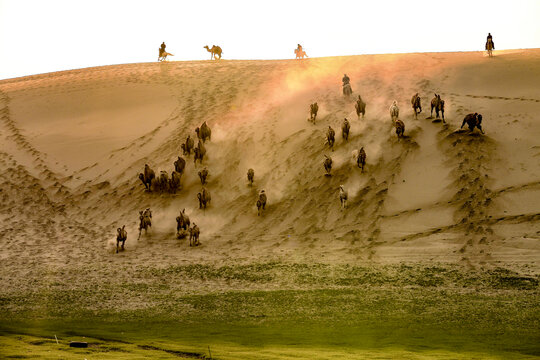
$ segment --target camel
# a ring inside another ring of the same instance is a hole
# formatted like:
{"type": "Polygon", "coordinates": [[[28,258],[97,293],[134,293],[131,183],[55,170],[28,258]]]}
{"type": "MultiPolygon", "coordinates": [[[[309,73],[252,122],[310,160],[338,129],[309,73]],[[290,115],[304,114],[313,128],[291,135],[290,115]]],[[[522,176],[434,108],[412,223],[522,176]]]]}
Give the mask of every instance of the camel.
{"type": "Polygon", "coordinates": [[[182,150],[184,155],[188,155],[189,156],[194,147],[194,140],[188,134],[188,136],[185,143],[181,145],[182,150]]]}
{"type": "Polygon", "coordinates": [[[436,118],[439,118],[439,113],[441,113],[443,123],[445,123],[444,114],[444,106],[445,102],[441,99],[440,95],[436,94],[435,93],[435,97],[431,100],[431,112],[430,116],[432,117],[432,113],[434,108],[436,112],[436,118]]]}
{"type": "Polygon", "coordinates": [[[160,177],[155,177],[157,178],[152,179],[151,184],[151,189],[153,189],[153,191],[160,191],[161,189],[161,182],[159,178],[160,177]]]}
{"type": "Polygon", "coordinates": [[[420,98],[418,93],[417,93],[412,97],[411,102],[414,112],[415,115],[415,119],[417,119],[417,115],[422,112],[421,103],[421,98],[420,98]]]}
{"type": "Polygon", "coordinates": [[[199,227],[194,223],[192,228],[189,228],[190,235],[189,240],[190,242],[190,246],[196,246],[200,245],[199,239],[200,233],[199,227]]]}
{"type": "Polygon", "coordinates": [[[360,118],[360,114],[362,114],[362,118],[364,118],[366,105],[362,100],[360,95],[359,95],[355,105],[355,107],[358,118],[360,118]]]}
{"type": "Polygon", "coordinates": [[[254,170],[251,168],[250,168],[247,173],[248,183],[249,181],[249,186],[252,186],[254,181],[254,170]]]}
{"type": "Polygon", "coordinates": [[[319,107],[318,106],[317,102],[316,102],[310,105],[310,118],[309,120],[313,123],[315,123],[319,107]]]}
{"type": "Polygon", "coordinates": [[[138,178],[142,181],[145,186],[146,190],[151,191],[152,180],[155,178],[155,172],[150,168],[148,164],[145,164],[145,166],[144,173],[140,173],[138,178]]]}
{"type": "Polygon", "coordinates": [[[195,148],[194,151],[194,162],[195,164],[198,159],[202,165],[202,162],[204,155],[200,153],[200,152],[199,148],[195,148]]]}
{"type": "Polygon", "coordinates": [[[203,143],[204,141],[205,143],[206,139],[211,140],[211,130],[205,121],[201,126],[196,128],[195,131],[196,132],[199,139],[202,139],[203,143]]]}
{"type": "Polygon", "coordinates": [[[489,57],[491,57],[493,56],[492,52],[495,48],[492,39],[490,39],[486,42],[485,49],[487,52],[489,57]]]}
{"type": "Polygon", "coordinates": [[[180,213],[178,217],[176,218],[177,224],[177,232],[180,232],[180,230],[186,230],[189,228],[190,224],[190,220],[188,216],[185,212],[185,209],[183,209],[180,213]]]}
{"type": "Polygon", "coordinates": [[[363,173],[366,162],[366,154],[364,148],[362,147],[359,152],[357,159],[357,165],[360,169],[361,168],[362,173],[363,173]]]}
{"type": "Polygon", "coordinates": [[[182,157],[178,156],[178,158],[174,163],[175,171],[179,173],[179,174],[183,174],[186,165],[186,161],[182,157]]]}
{"type": "Polygon", "coordinates": [[[345,118],[342,124],[342,138],[346,141],[348,141],[349,133],[350,129],[350,125],[347,119],[345,118]]]}
{"type": "Polygon", "coordinates": [[[207,49],[207,51],[211,53],[211,59],[220,60],[222,55],[222,50],[219,46],[213,45],[212,44],[212,48],[207,47],[209,46],[205,46],[203,47],[207,49]]]}
{"type": "Polygon", "coordinates": [[[303,50],[296,49],[294,50],[296,58],[294,59],[303,59],[304,57],[308,57],[307,53],[303,50]]]}
{"type": "Polygon", "coordinates": [[[160,48],[159,51],[158,62],[161,61],[166,61],[167,57],[170,56],[174,56],[174,55],[165,51],[162,52],[160,48]]]}
{"type": "Polygon", "coordinates": [[[152,213],[150,208],[146,208],[143,213],[143,216],[149,217],[151,219],[152,217],[152,213]]]}
{"type": "Polygon", "coordinates": [[[211,200],[211,196],[209,192],[206,188],[203,187],[203,190],[197,194],[197,197],[199,201],[199,209],[203,208],[206,209],[206,208],[209,204],[211,200]]]}
{"type": "Polygon", "coordinates": [[[125,229],[125,224],[122,228],[118,228],[117,231],[117,236],[116,253],[120,252],[119,251],[119,243],[122,242],[121,249],[123,252],[125,242],[127,239],[127,232],[125,229]]]}
{"type": "Polygon", "coordinates": [[[344,84],[343,85],[343,95],[347,97],[350,97],[348,96],[352,95],[352,89],[350,83],[346,83],[344,84]]]}
{"type": "Polygon", "coordinates": [[[340,199],[341,204],[341,208],[342,210],[345,209],[347,200],[348,200],[348,192],[344,189],[344,185],[340,185],[339,197],[340,199]]]}
{"type": "Polygon", "coordinates": [[[326,173],[327,176],[331,176],[330,171],[331,173],[332,166],[332,162],[333,162],[331,158],[326,155],[324,155],[325,157],[325,161],[324,159],[323,165],[325,169],[326,173]]]}
{"type": "Polygon", "coordinates": [[[149,208],[143,211],[145,212],[141,211],[139,212],[140,216],[139,217],[140,221],[139,228],[139,234],[138,238],[140,238],[142,230],[144,229],[146,234],[149,227],[151,227],[151,212],[149,208]]]}
{"type": "Polygon", "coordinates": [[[335,132],[330,125],[327,131],[327,142],[329,146],[332,150],[333,152],[333,148],[335,141],[335,132]]]}
{"type": "Polygon", "coordinates": [[[262,210],[265,210],[265,208],[267,201],[267,197],[265,191],[266,190],[261,190],[259,194],[259,197],[256,203],[258,211],[258,216],[260,216],[262,210]]]}
{"type": "Polygon", "coordinates": [[[405,125],[404,125],[403,121],[398,119],[398,120],[395,121],[394,125],[396,128],[396,133],[398,137],[399,138],[404,136],[405,125]]]}
{"type": "Polygon", "coordinates": [[[197,146],[194,150],[194,162],[195,164],[198,159],[202,165],[203,158],[206,153],[206,149],[204,146],[202,141],[200,139],[197,146]]]}
{"type": "Polygon", "coordinates": [[[462,123],[461,128],[466,124],[468,125],[470,132],[474,131],[475,127],[479,129],[483,135],[485,133],[484,132],[481,126],[482,119],[482,115],[481,114],[473,113],[467,115],[464,119],[462,123]]]}
{"type": "Polygon", "coordinates": [[[399,108],[395,99],[389,109],[390,111],[391,118],[394,122],[399,116],[399,108]]]}
{"type": "Polygon", "coordinates": [[[205,167],[204,169],[198,172],[199,177],[201,182],[201,185],[205,185],[207,182],[206,180],[209,174],[207,168],[205,167]]]}
{"type": "Polygon", "coordinates": [[[166,171],[161,171],[160,174],[157,185],[158,184],[160,192],[165,192],[169,191],[169,177],[166,171]]]}
{"type": "Polygon", "coordinates": [[[181,183],[181,173],[180,173],[175,170],[173,171],[172,171],[170,180],[169,181],[169,188],[172,193],[176,193],[177,190],[180,189],[181,183]]]}

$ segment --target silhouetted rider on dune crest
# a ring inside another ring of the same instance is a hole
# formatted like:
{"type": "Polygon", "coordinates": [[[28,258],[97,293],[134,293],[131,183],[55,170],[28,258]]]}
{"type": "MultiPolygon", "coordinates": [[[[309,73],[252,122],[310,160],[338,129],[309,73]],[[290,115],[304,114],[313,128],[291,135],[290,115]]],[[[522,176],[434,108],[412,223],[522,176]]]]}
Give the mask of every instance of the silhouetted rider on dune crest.
{"type": "Polygon", "coordinates": [[[159,50],[159,56],[161,57],[165,51],[166,47],[165,43],[163,41],[162,43],[159,50]]]}

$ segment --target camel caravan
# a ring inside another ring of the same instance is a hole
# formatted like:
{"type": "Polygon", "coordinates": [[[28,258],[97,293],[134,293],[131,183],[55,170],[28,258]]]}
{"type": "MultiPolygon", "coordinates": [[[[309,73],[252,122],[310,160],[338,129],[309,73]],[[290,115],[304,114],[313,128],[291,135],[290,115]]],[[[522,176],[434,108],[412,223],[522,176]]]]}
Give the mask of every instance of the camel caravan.
{"type": "MultiPolygon", "coordinates": [[[[186,168],[186,161],[183,156],[178,156],[173,164],[174,168],[171,172],[170,178],[166,171],[162,170],[157,177],[154,170],[147,164],[145,164],[144,173],[139,173],[138,177],[144,185],[146,191],[150,192],[169,193],[174,194],[181,189],[181,180],[186,168]]],[[[182,155],[188,157],[193,153],[194,155],[194,164],[198,161],[202,166],[206,153],[206,148],[203,143],[211,140],[211,130],[205,120],[201,126],[196,128],[195,132],[198,138],[197,146],[194,146],[194,141],[190,134],[181,145],[182,155]]],[[[206,185],[206,180],[209,174],[207,167],[198,172],[202,185],[206,185]]]]}
{"type": "Polygon", "coordinates": [[[172,170],[170,178],[166,171],[160,171],[159,177],[156,177],[154,170],[152,170],[148,164],[145,164],[145,168],[143,173],[139,173],[139,178],[144,185],[146,191],[151,192],[157,192],[162,193],[166,192],[174,194],[181,189],[181,178],[182,172],[176,171],[179,169],[180,159],[184,162],[185,167],[185,160],[179,157],[179,160],[175,161],[175,170],[172,170]]]}
{"type": "MultiPolygon", "coordinates": [[[[181,189],[181,177],[185,174],[187,164],[186,159],[193,155],[195,165],[198,159],[200,164],[204,162],[206,151],[204,143],[211,140],[211,130],[206,121],[194,130],[198,139],[197,146],[192,136],[188,135],[185,141],[181,144],[182,156],[178,156],[174,163],[174,169],[169,177],[167,172],[163,170],[159,172],[159,176],[156,176],[156,172],[147,164],[145,164],[144,171],[138,175],[145,188],[145,192],[158,192],[162,194],[167,192],[172,194],[181,189]]],[[[189,233],[190,246],[196,246],[200,245],[199,236],[201,231],[195,223],[190,228],[190,220],[184,208],[176,219],[177,223],[177,231],[176,235],[178,239],[185,238],[189,233]]],[[[204,211],[210,206],[211,200],[210,190],[207,187],[210,174],[207,166],[197,172],[202,188],[202,190],[196,194],[200,209],[204,211]]],[[[144,231],[145,236],[152,225],[152,214],[149,208],[139,212],[139,239],[144,231]]],[[[257,199],[257,214],[259,217],[266,208],[267,200],[265,191],[261,190],[257,199]]],[[[117,252],[120,248],[120,244],[123,251],[127,235],[124,228],[119,228],[117,238],[117,252]]],[[[250,187],[254,184],[255,169],[250,168],[247,173],[248,184],[250,187]]]]}
{"type": "MultiPolygon", "coordinates": [[[[182,156],[178,156],[173,164],[174,168],[169,175],[166,170],[161,170],[158,174],[146,163],[143,172],[137,175],[143,184],[146,192],[168,193],[174,194],[182,189],[182,177],[186,172],[186,159],[193,155],[194,166],[199,162],[200,166],[207,159],[205,143],[211,140],[211,130],[206,121],[194,130],[198,140],[196,145],[190,133],[181,145],[182,156]]],[[[177,238],[189,237],[190,246],[199,246],[200,229],[194,222],[192,227],[184,208],[177,218],[177,238]]],[[[202,188],[196,195],[200,209],[204,211],[210,206],[211,200],[210,192],[207,187],[210,173],[206,166],[197,172],[202,188]]],[[[398,139],[403,138],[405,131],[405,123],[399,118],[400,112],[397,100],[394,100],[389,109],[390,117],[398,139]]],[[[435,110],[436,118],[445,123],[445,102],[439,94],[435,93],[431,103],[430,118],[433,119],[433,110],[435,110]]],[[[470,113],[464,118],[460,130],[467,124],[471,133],[477,128],[483,135],[482,120],[482,115],[477,113],[470,113]]],[[[139,239],[144,229],[145,236],[152,225],[152,214],[149,208],[139,212],[139,239]]],[[[365,169],[367,156],[363,146],[358,150],[353,150],[352,155],[354,161],[363,174],[365,169]]],[[[116,252],[124,250],[127,237],[125,225],[117,229],[116,241],[116,252]]],[[[257,216],[261,216],[266,209],[267,197],[265,190],[260,190],[256,202],[257,216]]],[[[358,121],[365,118],[366,104],[359,94],[354,106],[358,121]]],[[[421,99],[419,93],[415,93],[410,100],[415,120],[418,116],[422,112],[421,99]]],[[[351,122],[345,117],[341,125],[343,142],[348,143],[351,135],[351,122]]],[[[335,144],[335,131],[329,124],[326,134],[325,144],[333,153],[335,144]]],[[[342,79],[343,96],[349,98],[353,93],[349,77],[345,73],[342,79]]],[[[310,115],[308,120],[315,125],[319,109],[318,102],[310,103],[310,115]]],[[[214,45],[210,48],[205,46],[206,50],[211,53],[211,59],[220,60],[222,55],[222,48],[214,45]]],[[[347,208],[348,194],[342,184],[339,189],[339,197],[342,210],[347,208]]],[[[325,172],[325,176],[331,176],[333,161],[328,155],[324,155],[323,165],[325,172]]],[[[159,50],[159,61],[165,61],[167,57],[173,55],[165,51],[166,46],[163,42],[159,50]]],[[[255,179],[254,169],[250,168],[247,172],[248,187],[252,187],[255,179]]],[[[308,56],[299,43],[295,52],[297,60],[308,56]]],[[[485,47],[491,57],[494,44],[490,34],[485,47]]]]}

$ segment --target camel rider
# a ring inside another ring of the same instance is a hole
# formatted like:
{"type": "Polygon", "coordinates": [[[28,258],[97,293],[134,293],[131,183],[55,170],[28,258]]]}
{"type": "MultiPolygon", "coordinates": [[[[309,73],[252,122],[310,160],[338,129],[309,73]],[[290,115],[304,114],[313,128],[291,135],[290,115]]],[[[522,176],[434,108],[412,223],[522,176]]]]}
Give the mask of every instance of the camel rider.
{"type": "Polygon", "coordinates": [[[350,84],[350,78],[346,75],[348,74],[344,74],[344,76],[342,80],[343,84],[343,86],[348,85],[346,84],[350,84]]]}
{"type": "Polygon", "coordinates": [[[303,50],[302,46],[299,44],[297,44],[297,53],[298,53],[300,54],[303,50]]]}
{"type": "Polygon", "coordinates": [[[486,49],[487,51],[487,46],[490,41],[491,41],[492,45],[492,50],[495,50],[494,43],[492,37],[492,36],[489,32],[488,34],[486,44],[486,49]]]}
{"type": "Polygon", "coordinates": [[[164,42],[162,42],[160,49],[160,56],[162,56],[162,55],[165,51],[166,46],[164,42]]]}

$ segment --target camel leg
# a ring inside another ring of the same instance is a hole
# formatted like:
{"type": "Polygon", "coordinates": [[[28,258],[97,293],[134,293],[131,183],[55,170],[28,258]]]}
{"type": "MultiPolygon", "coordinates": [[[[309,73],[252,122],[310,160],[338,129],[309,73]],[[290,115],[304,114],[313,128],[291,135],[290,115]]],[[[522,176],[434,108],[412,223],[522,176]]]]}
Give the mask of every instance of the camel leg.
{"type": "Polygon", "coordinates": [[[118,248],[119,242],[117,239],[116,249],[116,253],[120,252],[119,251],[118,248]]]}

